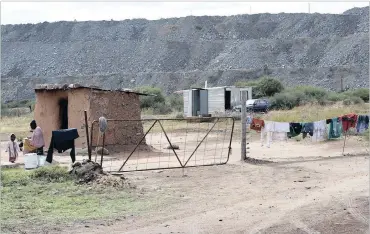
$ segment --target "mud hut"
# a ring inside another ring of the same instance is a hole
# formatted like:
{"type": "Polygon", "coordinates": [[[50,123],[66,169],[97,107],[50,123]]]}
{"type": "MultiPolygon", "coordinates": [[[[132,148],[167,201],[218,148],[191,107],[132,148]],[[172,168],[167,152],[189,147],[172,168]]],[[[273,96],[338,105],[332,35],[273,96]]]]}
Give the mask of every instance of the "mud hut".
{"type": "MultiPolygon", "coordinates": [[[[76,84],[57,85],[55,84],[42,84],[36,86],[35,90],[36,96],[36,103],[34,113],[34,117],[38,124],[43,130],[47,148],[51,139],[51,134],[53,130],[70,128],[77,128],[80,136],[75,142],[77,148],[87,148],[84,112],[86,109],[88,118],[89,130],[89,136],[91,133],[91,123],[103,116],[109,119],[118,119],[135,120],[127,122],[109,122],[106,134],[105,143],[109,149],[114,146],[131,146],[137,144],[144,135],[141,120],[141,115],[139,95],[147,95],[127,90],[107,90],[89,85],[89,87],[76,84]]],[[[96,147],[98,132],[98,124],[95,124],[92,145],[96,147]]]]}

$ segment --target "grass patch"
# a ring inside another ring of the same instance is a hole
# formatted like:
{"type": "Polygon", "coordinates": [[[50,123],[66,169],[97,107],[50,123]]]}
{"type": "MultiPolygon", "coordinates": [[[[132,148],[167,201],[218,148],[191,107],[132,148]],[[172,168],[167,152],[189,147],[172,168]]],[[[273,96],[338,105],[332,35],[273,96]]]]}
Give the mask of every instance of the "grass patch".
{"type": "Polygon", "coordinates": [[[3,117],[0,121],[0,132],[9,134],[12,133],[20,133],[24,135],[24,136],[28,135],[30,129],[29,125],[30,123],[33,119],[33,113],[31,113],[26,115],[18,117],[3,117]]]}
{"type": "Polygon", "coordinates": [[[350,113],[363,114],[368,114],[369,104],[367,103],[356,105],[352,105],[344,106],[340,104],[330,106],[312,105],[307,105],[294,108],[291,110],[278,110],[269,112],[268,114],[262,117],[265,120],[275,121],[282,122],[309,122],[322,120],[340,116],[346,114],[350,113]]]}
{"type": "Polygon", "coordinates": [[[134,190],[116,190],[113,188],[106,188],[102,189],[90,187],[86,185],[76,185],[73,179],[69,175],[66,168],[55,166],[36,169],[31,171],[26,171],[22,169],[4,169],[1,171],[2,181],[2,194],[0,218],[2,222],[2,231],[15,231],[35,228],[40,230],[74,222],[81,222],[93,219],[100,219],[107,220],[132,214],[135,215],[155,205],[156,199],[141,199],[134,190]]]}

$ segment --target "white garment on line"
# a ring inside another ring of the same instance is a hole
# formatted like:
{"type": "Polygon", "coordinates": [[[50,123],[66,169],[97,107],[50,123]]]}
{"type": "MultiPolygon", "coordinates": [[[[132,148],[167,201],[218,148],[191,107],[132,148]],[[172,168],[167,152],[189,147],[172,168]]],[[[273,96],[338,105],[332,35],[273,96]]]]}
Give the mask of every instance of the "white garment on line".
{"type": "Polygon", "coordinates": [[[287,141],[288,137],[287,138],[287,133],[285,132],[273,132],[272,135],[272,141],[287,141]]]}
{"type": "Polygon", "coordinates": [[[291,131],[290,130],[289,123],[281,122],[275,122],[274,127],[274,132],[278,132],[283,133],[283,132],[287,133],[291,131]]]}
{"type": "Polygon", "coordinates": [[[269,148],[272,141],[286,141],[287,139],[287,134],[290,130],[289,127],[289,123],[280,122],[266,121],[265,122],[265,126],[261,131],[261,146],[264,146],[264,138],[266,138],[266,144],[268,148],[269,148]]]}
{"type": "Polygon", "coordinates": [[[320,121],[315,121],[314,123],[314,127],[313,132],[312,141],[320,142],[321,141],[325,141],[325,140],[327,137],[327,127],[326,120],[322,120],[320,121]]]}
{"type": "Polygon", "coordinates": [[[261,129],[261,146],[264,146],[264,138],[266,138],[266,142],[268,149],[270,146],[271,139],[272,137],[272,133],[274,129],[274,122],[270,121],[264,121],[264,128],[261,129]]]}

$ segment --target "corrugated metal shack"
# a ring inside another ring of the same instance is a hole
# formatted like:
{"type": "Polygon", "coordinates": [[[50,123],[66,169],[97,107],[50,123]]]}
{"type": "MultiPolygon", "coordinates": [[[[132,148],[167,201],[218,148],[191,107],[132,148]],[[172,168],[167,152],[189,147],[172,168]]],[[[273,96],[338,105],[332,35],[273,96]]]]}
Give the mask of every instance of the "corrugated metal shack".
{"type": "Polygon", "coordinates": [[[195,88],[187,90],[178,91],[177,93],[182,92],[184,100],[184,116],[186,117],[197,116],[202,115],[202,116],[210,114],[214,115],[218,113],[224,113],[229,110],[232,110],[233,107],[241,104],[241,91],[247,91],[247,100],[252,99],[252,87],[243,88],[239,88],[232,86],[225,86],[223,87],[201,88],[195,88]]]}

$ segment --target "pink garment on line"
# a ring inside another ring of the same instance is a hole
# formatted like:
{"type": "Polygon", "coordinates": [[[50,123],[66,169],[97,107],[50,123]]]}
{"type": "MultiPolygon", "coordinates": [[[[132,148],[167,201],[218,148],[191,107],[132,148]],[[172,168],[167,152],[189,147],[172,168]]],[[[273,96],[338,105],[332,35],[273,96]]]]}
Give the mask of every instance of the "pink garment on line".
{"type": "Polygon", "coordinates": [[[31,139],[31,144],[36,147],[38,148],[43,147],[44,147],[45,144],[42,130],[40,127],[36,127],[36,128],[33,132],[31,139]]]}

